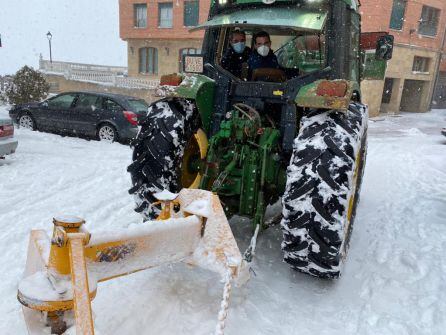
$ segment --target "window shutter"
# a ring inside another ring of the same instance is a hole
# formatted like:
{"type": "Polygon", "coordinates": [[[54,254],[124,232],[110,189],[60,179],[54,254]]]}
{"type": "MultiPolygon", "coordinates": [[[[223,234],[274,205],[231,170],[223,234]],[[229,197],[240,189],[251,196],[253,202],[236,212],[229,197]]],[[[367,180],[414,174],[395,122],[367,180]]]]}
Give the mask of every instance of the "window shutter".
{"type": "Polygon", "coordinates": [[[147,48],[143,48],[139,49],[139,73],[146,73],[147,71],[147,48]]]}
{"type": "Polygon", "coordinates": [[[394,0],[393,3],[392,13],[391,15],[390,28],[393,29],[398,30],[402,30],[404,22],[404,18],[406,6],[406,0],[394,0]]]}
{"type": "Polygon", "coordinates": [[[432,36],[436,36],[439,20],[440,11],[439,9],[427,6],[423,6],[420,22],[419,27],[419,33],[423,35],[432,36]]]}
{"type": "Polygon", "coordinates": [[[190,1],[185,1],[184,6],[184,26],[197,26],[199,21],[199,1],[197,0],[194,0],[190,1]]]}

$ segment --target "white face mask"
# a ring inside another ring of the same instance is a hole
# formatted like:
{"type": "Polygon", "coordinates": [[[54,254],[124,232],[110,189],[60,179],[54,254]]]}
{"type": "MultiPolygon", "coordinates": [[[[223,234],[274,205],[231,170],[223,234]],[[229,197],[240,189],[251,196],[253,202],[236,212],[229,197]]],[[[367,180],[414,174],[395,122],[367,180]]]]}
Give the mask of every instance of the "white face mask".
{"type": "Polygon", "coordinates": [[[269,54],[270,48],[268,46],[264,45],[257,47],[257,51],[261,56],[265,57],[269,54]]]}

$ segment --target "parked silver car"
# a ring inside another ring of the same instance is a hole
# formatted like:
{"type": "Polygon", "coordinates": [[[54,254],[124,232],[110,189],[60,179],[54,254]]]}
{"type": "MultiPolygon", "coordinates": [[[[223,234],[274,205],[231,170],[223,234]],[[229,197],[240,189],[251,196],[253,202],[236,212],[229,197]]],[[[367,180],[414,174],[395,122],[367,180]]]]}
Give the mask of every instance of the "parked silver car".
{"type": "Polygon", "coordinates": [[[4,156],[14,153],[18,145],[18,141],[14,137],[14,128],[12,120],[8,118],[8,119],[4,118],[0,118],[0,158],[4,158],[4,156]]]}

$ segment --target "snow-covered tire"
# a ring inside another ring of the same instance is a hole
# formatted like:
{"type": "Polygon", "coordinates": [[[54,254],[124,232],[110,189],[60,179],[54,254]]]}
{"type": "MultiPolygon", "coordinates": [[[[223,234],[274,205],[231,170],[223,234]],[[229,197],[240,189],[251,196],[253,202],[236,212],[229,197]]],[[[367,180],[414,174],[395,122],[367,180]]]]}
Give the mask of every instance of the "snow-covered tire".
{"type": "Polygon", "coordinates": [[[284,238],[282,245],[284,260],[297,270],[322,278],[339,278],[342,263],[346,255],[358,201],[365,161],[368,112],[367,107],[359,103],[351,103],[348,112],[332,110],[328,111],[315,111],[302,118],[298,137],[294,141],[293,152],[287,172],[287,185],[282,199],[283,205],[283,218],[281,223],[284,238]]]}
{"type": "Polygon", "coordinates": [[[144,219],[155,219],[160,211],[153,203],[157,201],[153,194],[166,189],[174,193],[179,191],[181,187],[180,182],[181,166],[185,145],[196,129],[194,125],[196,112],[192,102],[185,100],[164,100],[155,103],[149,107],[147,115],[140,123],[141,129],[132,144],[133,150],[133,162],[127,169],[131,175],[133,187],[129,190],[129,194],[134,194],[136,205],[135,211],[142,214],[144,219]]]}

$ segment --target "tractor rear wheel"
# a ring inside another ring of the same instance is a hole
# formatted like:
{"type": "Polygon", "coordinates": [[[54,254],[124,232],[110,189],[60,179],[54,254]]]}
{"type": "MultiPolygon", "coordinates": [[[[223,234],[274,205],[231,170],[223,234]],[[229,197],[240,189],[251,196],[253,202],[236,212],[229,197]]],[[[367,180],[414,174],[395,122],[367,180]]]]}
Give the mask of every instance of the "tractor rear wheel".
{"type": "Polygon", "coordinates": [[[315,110],[302,118],[299,134],[294,142],[293,153],[287,172],[287,185],[282,199],[283,205],[283,218],[281,223],[284,238],[282,245],[284,260],[297,270],[322,278],[339,278],[342,263],[346,255],[358,201],[365,161],[368,109],[360,103],[351,103],[347,112],[334,110],[326,111],[315,110]]]}
{"type": "Polygon", "coordinates": [[[159,208],[153,205],[157,200],[152,194],[165,190],[175,193],[179,191],[184,187],[196,187],[199,176],[197,163],[203,156],[202,142],[208,142],[202,131],[197,134],[198,126],[198,119],[194,104],[187,100],[166,100],[157,102],[150,106],[146,117],[140,122],[141,129],[133,143],[133,163],[129,165],[127,169],[131,175],[133,187],[129,190],[129,194],[134,194],[136,205],[135,211],[142,214],[145,219],[155,219],[159,213],[159,208]]]}

